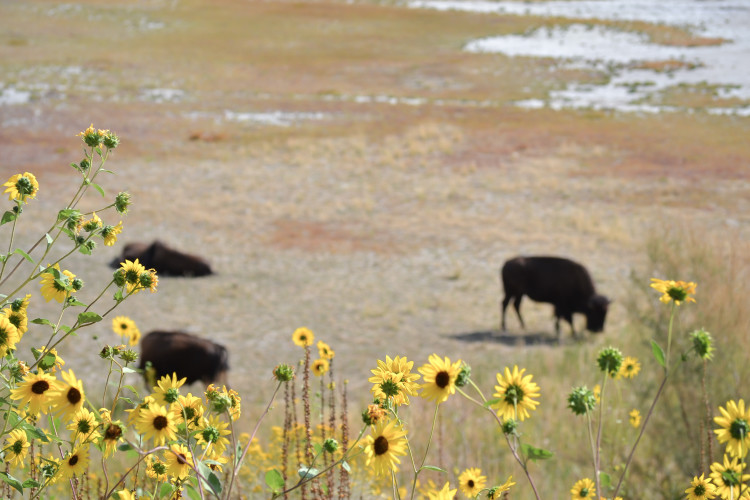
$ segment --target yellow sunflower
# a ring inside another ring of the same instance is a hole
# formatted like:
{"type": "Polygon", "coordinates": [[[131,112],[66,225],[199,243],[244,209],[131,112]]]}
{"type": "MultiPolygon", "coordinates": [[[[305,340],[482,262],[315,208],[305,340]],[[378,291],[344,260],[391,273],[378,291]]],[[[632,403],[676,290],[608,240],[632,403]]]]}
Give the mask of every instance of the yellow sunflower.
{"type": "Polygon", "coordinates": [[[109,410],[102,408],[100,410],[102,434],[99,444],[100,449],[102,449],[104,457],[109,457],[115,453],[117,445],[123,438],[125,427],[119,420],[113,422],[111,419],[111,414],[109,410]]]}
{"type": "Polygon", "coordinates": [[[442,489],[438,491],[430,492],[429,495],[429,500],[454,500],[457,490],[457,489],[450,489],[450,483],[446,482],[442,489]]]}
{"type": "Polygon", "coordinates": [[[655,278],[651,278],[652,282],[650,286],[662,294],[659,300],[663,303],[668,303],[673,300],[678,307],[683,302],[695,302],[695,299],[690,296],[695,294],[697,285],[693,282],[689,282],[669,280],[662,280],[655,278]]]}
{"type": "Polygon", "coordinates": [[[505,419],[517,419],[522,421],[530,416],[528,412],[531,410],[535,410],[539,402],[532,399],[540,397],[540,390],[538,385],[531,381],[533,375],[528,375],[524,376],[525,369],[518,370],[518,366],[514,366],[512,371],[507,367],[504,369],[504,375],[497,373],[497,380],[499,385],[494,386],[496,391],[493,395],[496,398],[500,398],[498,402],[491,406],[497,410],[498,415],[505,419]]]}
{"type": "Polygon", "coordinates": [[[727,443],[727,452],[734,457],[745,457],[750,446],[750,407],[746,411],[744,400],[741,399],[737,402],[731,400],[727,402],[726,409],[719,407],[719,410],[722,416],[714,418],[715,423],[722,427],[714,430],[720,443],[727,443]]]}
{"type": "Polygon", "coordinates": [[[62,381],[56,381],[55,385],[49,393],[50,403],[54,414],[61,417],[66,422],[72,420],[75,414],[81,410],[85,401],[85,398],[82,381],[77,380],[72,369],[67,373],[61,371],[62,381]]]}
{"type": "Polygon", "coordinates": [[[641,415],[638,409],[633,409],[629,414],[629,421],[631,425],[635,428],[639,428],[641,421],[641,415]]]}
{"type": "Polygon", "coordinates": [[[126,287],[128,293],[140,291],[140,283],[139,281],[141,273],[146,271],[145,267],[141,264],[137,258],[135,261],[126,260],[122,263],[119,270],[124,280],[126,287]]]}
{"type": "Polygon", "coordinates": [[[16,389],[11,391],[11,397],[16,400],[19,400],[19,409],[23,408],[29,402],[29,413],[36,414],[40,412],[47,413],[50,405],[50,391],[55,385],[57,379],[53,376],[45,373],[40,369],[38,373],[29,373],[23,380],[16,389]]]}
{"type": "Polygon", "coordinates": [[[180,395],[179,388],[185,384],[187,378],[177,379],[176,372],[171,375],[166,375],[160,378],[155,387],[153,387],[153,396],[156,402],[162,404],[170,404],[176,402],[180,395]]]}
{"type": "Polygon", "coordinates": [[[516,484],[513,480],[513,476],[512,475],[507,478],[504,484],[490,488],[490,489],[486,497],[490,500],[500,499],[503,492],[509,491],[512,486],[516,484]]]}
{"type": "MultiPolygon", "coordinates": [[[[69,293],[73,293],[72,281],[75,279],[75,275],[68,270],[63,270],[58,280],[51,271],[45,271],[42,276],[41,283],[41,293],[47,303],[54,298],[59,304],[63,302],[69,293]]],[[[60,271],[59,264],[55,264],[52,268],[59,272],[60,271]]]]}
{"type": "Polygon", "coordinates": [[[469,498],[474,498],[485,488],[486,482],[486,476],[481,475],[481,470],[478,468],[469,468],[460,473],[458,480],[461,491],[469,498]]]}
{"type": "Polygon", "coordinates": [[[377,360],[378,367],[370,371],[375,375],[367,380],[374,384],[371,390],[375,398],[384,401],[390,397],[395,406],[409,405],[409,396],[417,395],[420,385],[415,381],[419,379],[420,375],[415,373],[411,373],[414,361],[408,361],[406,357],[397,356],[392,359],[387,355],[385,361],[377,360]]]}
{"type": "Polygon", "coordinates": [[[177,429],[173,415],[165,406],[154,403],[149,405],[149,409],[140,409],[139,416],[135,429],[147,439],[152,438],[155,446],[159,446],[168,441],[176,439],[176,435],[177,429]]]}
{"type": "Polygon", "coordinates": [[[322,359],[322,358],[314,361],[311,368],[313,374],[319,377],[323,375],[328,372],[330,367],[329,363],[327,359],[322,359]]]}
{"type": "Polygon", "coordinates": [[[167,473],[176,479],[181,479],[185,478],[189,475],[193,461],[192,455],[186,446],[174,443],[166,453],[166,459],[167,473]]]}
{"type": "Polygon", "coordinates": [[[114,498],[117,500],[137,500],[137,496],[136,496],[135,492],[128,490],[124,489],[118,491],[114,493],[114,498]]]}
{"type": "Polygon", "coordinates": [[[306,347],[311,346],[314,340],[314,335],[312,331],[304,327],[300,327],[295,330],[292,337],[293,342],[298,346],[302,347],[306,347]]]}
{"type": "Polygon", "coordinates": [[[12,310],[14,309],[10,307],[2,309],[2,314],[17,330],[19,341],[28,329],[28,317],[25,309],[12,310]]]}
{"type": "Polygon", "coordinates": [[[723,456],[723,463],[716,462],[711,465],[709,477],[716,487],[715,493],[723,500],[735,499],[739,499],[739,494],[741,488],[743,490],[742,499],[750,498],[750,487],[743,484],[750,478],[750,474],[743,474],[746,464],[738,462],[739,458],[734,456],[730,461],[728,454],[723,456]]]}
{"type": "Polygon", "coordinates": [[[177,424],[194,422],[199,422],[199,420],[203,415],[205,410],[202,399],[194,396],[190,393],[186,396],[179,395],[176,403],[171,406],[170,410],[173,414],[174,419],[177,424]]]}
{"type": "Polygon", "coordinates": [[[99,434],[97,430],[99,426],[95,414],[84,407],[79,410],[73,417],[67,427],[67,429],[73,432],[73,441],[77,440],[83,443],[95,440],[99,438],[99,434]]]}
{"type": "Polygon", "coordinates": [[[129,338],[132,330],[137,328],[136,324],[133,320],[126,316],[116,316],[112,321],[112,326],[114,333],[118,334],[120,337],[129,338]]]}
{"type": "Polygon", "coordinates": [[[9,194],[9,200],[12,201],[16,200],[23,202],[30,198],[34,198],[39,190],[39,185],[34,175],[28,172],[24,172],[23,174],[17,174],[10,177],[10,179],[2,185],[7,188],[4,192],[9,194]]]}
{"type": "Polygon", "coordinates": [[[704,479],[704,473],[699,477],[694,477],[690,487],[685,490],[686,495],[686,500],[709,500],[716,497],[716,488],[708,477],[704,479]]]}
{"type": "Polygon", "coordinates": [[[371,434],[366,437],[364,452],[366,456],[366,464],[373,467],[377,476],[388,475],[392,472],[396,472],[400,463],[398,456],[403,456],[407,454],[407,449],[405,436],[407,432],[393,419],[388,422],[382,421],[371,427],[371,434]]]}
{"type": "Polygon", "coordinates": [[[150,478],[157,480],[157,482],[162,482],[166,480],[167,469],[167,465],[157,456],[152,454],[147,457],[146,460],[147,465],[146,470],[146,475],[150,478]]]}
{"type": "Polygon", "coordinates": [[[225,436],[232,434],[228,427],[228,423],[223,421],[219,415],[213,415],[208,418],[203,417],[196,437],[197,443],[206,448],[210,445],[215,452],[219,455],[223,454],[229,444],[229,440],[225,436]]]}
{"type": "Polygon", "coordinates": [[[570,491],[572,500],[586,499],[591,498],[595,498],[596,494],[594,481],[588,478],[584,478],[576,482],[573,487],[570,491]]]}
{"type": "Polygon", "coordinates": [[[5,461],[10,463],[11,467],[22,466],[30,445],[25,431],[21,429],[16,429],[7,434],[6,438],[5,457],[5,461]]]}
{"type": "Polygon", "coordinates": [[[16,327],[5,315],[0,315],[0,358],[5,357],[10,350],[15,350],[17,344],[20,340],[20,336],[16,327]]]}
{"type": "Polygon", "coordinates": [[[641,366],[639,362],[636,358],[628,356],[624,358],[619,371],[619,376],[632,379],[639,373],[641,366]]]}
{"type": "Polygon", "coordinates": [[[117,235],[121,233],[123,228],[122,225],[122,221],[120,221],[117,226],[112,226],[108,225],[103,227],[102,234],[105,246],[112,246],[116,243],[117,239],[117,235]]]}
{"type": "Polygon", "coordinates": [[[429,363],[422,366],[418,370],[422,375],[425,383],[421,385],[422,390],[420,396],[439,403],[446,401],[449,396],[455,393],[455,382],[461,370],[461,359],[451,364],[450,359],[446,356],[443,360],[435,354],[429,355],[429,363]]]}
{"type": "Polygon", "coordinates": [[[88,467],[89,461],[89,450],[87,446],[79,446],[79,447],[70,452],[61,460],[58,472],[58,476],[65,479],[69,479],[75,475],[82,475],[88,467]]]}
{"type": "Polygon", "coordinates": [[[330,346],[322,341],[318,341],[317,346],[319,353],[319,357],[323,359],[329,360],[334,359],[335,353],[330,347],[330,346]]]}

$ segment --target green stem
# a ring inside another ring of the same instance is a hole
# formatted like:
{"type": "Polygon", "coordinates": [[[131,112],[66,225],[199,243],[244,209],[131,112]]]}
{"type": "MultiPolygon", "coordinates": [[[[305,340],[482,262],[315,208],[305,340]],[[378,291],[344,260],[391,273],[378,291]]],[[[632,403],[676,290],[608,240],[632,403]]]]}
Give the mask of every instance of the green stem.
{"type": "Polygon", "coordinates": [[[412,499],[414,498],[414,494],[416,490],[416,484],[419,474],[423,468],[427,458],[437,420],[438,412],[440,403],[436,403],[436,404],[431,427],[425,451],[424,456],[420,465],[419,469],[415,471],[412,487],[411,498],[412,499]]]}
{"type": "Polygon", "coordinates": [[[601,438],[603,422],[603,405],[605,388],[608,375],[608,373],[605,369],[600,392],[599,411],[599,416],[597,424],[597,432],[595,454],[595,479],[597,494],[601,495],[600,475],[601,453],[601,438]]]}

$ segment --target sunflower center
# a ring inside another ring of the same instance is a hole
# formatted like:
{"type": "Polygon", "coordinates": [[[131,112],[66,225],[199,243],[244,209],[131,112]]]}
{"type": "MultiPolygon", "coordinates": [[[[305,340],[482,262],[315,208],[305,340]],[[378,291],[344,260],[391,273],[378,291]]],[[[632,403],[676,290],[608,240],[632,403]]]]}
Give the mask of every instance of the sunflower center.
{"type": "Polygon", "coordinates": [[[82,397],[81,393],[80,392],[77,388],[72,387],[68,390],[67,395],[67,399],[71,405],[75,405],[81,401],[82,397]]]}
{"type": "Polygon", "coordinates": [[[381,435],[376,438],[373,444],[373,448],[376,456],[382,455],[387,452],[389,448],[389,444],[387,438],[381,435]]]}
{"type": "Polygon", "coordinates": [[[159,415],[155,417],[153,421],[153,425],[156,430],[161,430],[167,427],[168,423],[168,421],[166,417],[162,415],[159,415]]]}
{"type": "Polygon", "coordinates": [[[138,282],[139,275],[138,275],[137,271],[136,271],[132,269],[128,269],[125,273],[125,278],[128,283],[135,284],[138,282]]]}
{"type": "Polygon", "coordinates": [[[580,492],[580,496],[581,498],[585,498],[588,497],[589,493],[589,489],[587,488],[582,488],[580,492]]]}
{"type": "Polygon", "coordinates": [[[396,396],[399,392],[399,388],[397,383],[391,380],[384,380],[380,385],[381,390],[387,397],[391,397],[396,396]]]}
{"type": "Polygon", "coordinates": [[[435,382],[438,387],[442,389],[446,388],[450,382],[450,374],[445,371],[441,371],[436,374],[435,378],[435,382]]]}
{"type": "Polygon", "coordinates": [[[684,301],[687,297],[687,291],[680,287],[670,287],[666,293],[674,300],[679,302],[684,301]]]}
{"type": "Polygon", "coordinates": [[[181,465],[183,465],[187,464],[187,460],[185,455],[181,453],[178,453],[176,456],[177,462],[181,465]]]}
{"type": "Polygon", "coordinates": [[[745,419],[741,418],[736,418],[731,424],[729,430],[732,437],[737,440],[742,440],[748,437],[750,429],[750,425],[745,419]]]}
{"type": "Polygon", "coordinates": [[[700,484],[694,488],[694,495],[700,497],[704,495],[706,491],[706,489],[704,485],[700,484]]]}
{"type": "Polygon", "coordinates": [[[524,392],[522,388],[516,385],[509,385],[505,393],[505,402],[509,404],[516,404],[522,401],[524,397],[524,392]]]}
{"type": "Polygon", "coordinates": [[[78,454],[74,455],[68,460],[68,464],[71,466],[75,466],[78,463],[79,459],[78,454]]]}
{"type": "Polygon", "coordinates": [[[16,455],[19,455],[23,450],[23,442],[19,440],[13,443],[11,447],[12,452],[16,455]]]}
{"type": "Polygon", "coordinates": [[[304,343],[305,342],[307,342],[307,337],[304,335],[300,335],[299,340],[304,343]]]}
{"type": "Polygon", "coordinates": [[[124,331],[126,331],[128,329],[128,325],[126,323],[122,323],[120,326],[120,328],[124,331]]]}
{"type": "Polygon", "coordinates": [[[45,380],[39,380],[34,383],[31,387],[31,391],[35,394],[36,394],[40,395],[45,393],[50,387],[49,383],[45,380]]]}
{"type": "Polygon", "coordinates": [[[110,440],[114,440],[118,439],[122,434],[122,430],[119,426],[114,424],[110,424],[105,432],[105,439],[110,440]]]}
{"type": "Polygon", "coordinates": [[[183,410],[184,416],[186,420],[190,420],[194,418],[196,414],[196,412],[194,408],[190,407],[185,407],[183,410]]]}
{"type": "Polygon", "coordinates": [[[83,433],[87,433],[91,430],[91,426],[88,420],[82,420],[77,423],[77,424],[76,428],[78,432],[83,433]]]}
{"type": "Polygon", "coordinates": [[[179,398],[179,392],[177,389],[173,388],[169,388],[164,394],[164,398],[168,403],[172,403],[176,402],[179,398]]]}
{"type": "Polygon", "coordinates": [[[475,484],[474,480],[473,479],[469,479],[467,482],[467,486],[472,489],[474,488],[475,484]]]}

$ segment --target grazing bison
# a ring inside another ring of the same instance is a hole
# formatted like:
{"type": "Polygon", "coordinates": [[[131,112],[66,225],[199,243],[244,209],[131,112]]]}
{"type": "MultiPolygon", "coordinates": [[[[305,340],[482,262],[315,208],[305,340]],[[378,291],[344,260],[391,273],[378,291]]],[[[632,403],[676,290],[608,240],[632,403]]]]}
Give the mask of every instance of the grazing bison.
{"type": "Polygon", "coordinates": [[[501,307],[501,330],[505,330],[505,311],[511,299],[522,327],[525,327],[520,311],[520,304],[523,296],[527,295],[531,300],[554,304],[555,328],[559,342],[560,334],[560,318],[566,320],[570,325],[573,336],[577,337],[573,324],[573,313],[583,313],[587,320],[587,329],[594,333],[603,331],[605,318],[610,300],[596,293],[594,285],[587,270],[581,265],[565,258],[542,256],[534,257],[516,257],[505,262],[500,273],[505,295],[501,307]]]}
{"type": "MultiPolygon", "coordinates": [[[[180,331],[157,331],[149,332],[141,341],[141,352],[139,368],[145,370],[148,361],[154,371],[156,381],[166,375],[177,374],[178,379],[187,378],[186,385],[199,380],[206,384],[215,382],[221,384],[227,385],[228,359],[228,353],[225,347],[212,341],[205,339],[180,331]]],[[[154,381],[149,379],[149,373],[143,372],[147,384],[155,385],[154,381]]]]}
{"type": "Polygon", "coordinates": [[[160,276],[204,276],[214,274],[211,268],[206,260],[201,257],[184,253],[169,247],[157,240],[150,244],[142,243],[129,243],[124,246],[121,258],[114,259],[110,264],[113,268],[117,268],[125,260],[135,261],[136,259],[148,269],[154,268],[160,276]]]}

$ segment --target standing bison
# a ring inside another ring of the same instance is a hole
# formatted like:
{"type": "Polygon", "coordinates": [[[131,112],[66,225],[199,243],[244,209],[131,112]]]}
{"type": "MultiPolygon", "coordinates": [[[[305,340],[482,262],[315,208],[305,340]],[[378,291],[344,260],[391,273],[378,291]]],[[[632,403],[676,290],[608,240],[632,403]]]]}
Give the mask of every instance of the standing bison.
{"type": "Polygon", "coordinates": [[[157,240],[150,244],[140,242],[127,244],[123,247],[122,256],[113,260],[110,264],[113,268],[117,268],[125,260],[135,261],[137,258],[141,264],[148,269],[154,269],[160,276],[194,276],[199,277],[213,274],[211,267],[207,261],[201,257],[184,253],[170,247],[157,240]]]}
{"type": "MultiPolygon", "coordinates": [[[[162,376],[176,374],[178,379],[185,378],[188,385],[198,380],[205,384],[209,384],[214,382],[227,385],[228,359],[228,353],[225,347],[212,341],[205,339],[180,331],[157,331],[149,332],[141,341],[141,352],[139,368],[145,370],[148,362],[154,371],[155,380],[159,380],[162,376]]],[[[155,385],[154,378],[144,371],[147,384],[155,385]]]]}
{"type": "Polygon", "coordinates": [[[610,300],[596,293],[594,285],[588,272],[582,265],[565,258],[542,256],[534,257],[516,257],[505,262],[500,272],[505,294],[501,307],[501,330],[505,330],[505,311],[511,299],[522,327],[525,327],[520,311],[520,304],[524,294],[534,301],[554,304],[555,330],[559,342],[560,334],[560,319],[567,321],[570,325],[573,336],[577,337],[573,323],[573,313],[583,313],[587,320],[586,328],[592,332],[603,332],[605,318],[610,300]]]}

